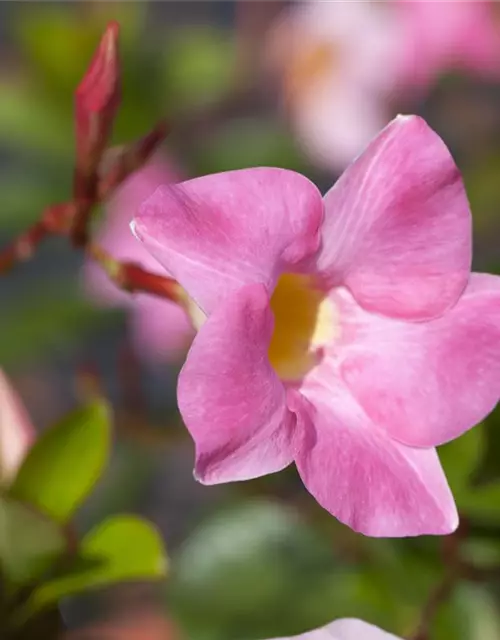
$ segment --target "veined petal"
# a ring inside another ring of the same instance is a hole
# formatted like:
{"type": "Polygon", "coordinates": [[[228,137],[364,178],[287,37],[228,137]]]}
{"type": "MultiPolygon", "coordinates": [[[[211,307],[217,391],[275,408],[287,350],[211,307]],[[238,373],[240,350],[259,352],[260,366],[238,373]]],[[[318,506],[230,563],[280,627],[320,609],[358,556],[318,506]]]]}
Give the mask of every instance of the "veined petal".
{"type": "Polygon", "coordinates": [[[0,482],[6,482],[12,478],[20,465],[27,451],[35,437],[35,430],[25,409],[4,373],[0,369],[0,482]]]}
{"type": "Polygon", "coordinates": [[[471,261],[471,215],[461,176],[446,146],[421,118],[415,116],[399,117],[389,124],[346,171],[325,197],[325,218],[322,228],[322,249],[318,259],[318,268],[333,285],[343,284],[349,288],[358,302],[366,309],[390,316],[412,320],[423,320],[438,316],[457,301],[467,282],[471,261]]]}
{"type": "Polygon", "coordinates": [[[395,439],[407,444],[417,446],[436,446],[457,437],[480,421],[493,410],[500,398],[500,277],[483,274],[472,274],[469,284],[456,306],[439,318],[427,323],[409,323],[393,320],[365,312],[357,306],[347,292],[339,292],[335,298],[341,309],[343,339],[338,346],[339,374],[371,419],[395,439]]]}
{"type": "Polygon", "coordinates": [[[161,187],[143,204],[133,224],[134,233],[167,270],[186,290],[206,314],[211,313],[217,304],[246,284],[262,283],[271,289],[282,271],[299,270],[302,263],[315,253],[319,245],[319,228],[322,220],[323,206],[319,191],[308,179],[294,172],[271,168],[258,168],[211,175],[174,185],[161,187]]]}
{"type": "Polygon", "coordinates": [[[206,485],[252,478],[281,470],[294,460],[294,428],[298,418],[287,406],[286,391],[269,363],[267,353],[273,328],[273,320],[267,291],[264,285],[246,285],[230,297],[211,314],[196,336],[179,377],[178,390],[179,409],[196,445],[196,459],[195,476],[206,485]]]}
{"type": "Polygon", "coordinates": [[[378,628],[373,625],[357,619],[347,619],[338,619],[322,628],[310,631],[292,638],[282,638],[278,640],[400,640],[399,638],[378,628]]]}
{"type": "Polygon", "coordinates": [[[408,447],[395,441],[370,421],[354,400],[347,389],[331,380],[317,379],[308,381],[302,391],[310,401],[310,421],[303,424],[307,431],[295,462],[306,487],[321,505],[342,522],[358,532],[375,537],[400,537],[433,534],[439,535],[451,533],[459,525],[455,504],[435,449],[420,449],[408,447]]]}

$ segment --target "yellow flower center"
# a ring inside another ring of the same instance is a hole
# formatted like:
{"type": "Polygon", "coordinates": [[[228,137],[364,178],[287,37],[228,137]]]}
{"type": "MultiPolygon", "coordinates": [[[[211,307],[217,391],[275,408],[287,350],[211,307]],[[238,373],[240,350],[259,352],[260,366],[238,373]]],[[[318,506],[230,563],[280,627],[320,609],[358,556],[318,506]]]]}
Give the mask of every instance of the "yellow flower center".
{"type": "Polygon", "coordinates": [[[287,380],[299,379],[317,364],[321,348],[332,341],[338,333],[339,327],[337,312],[332,302],[326,298],[325,293],[316,287],[313,279],[309,276],[294,274],[285,274],[280,277],[271,299],[271,308],[274,314],[275,322],[274,331],[268,353],[271,364],[280,378],[287,380]]]}

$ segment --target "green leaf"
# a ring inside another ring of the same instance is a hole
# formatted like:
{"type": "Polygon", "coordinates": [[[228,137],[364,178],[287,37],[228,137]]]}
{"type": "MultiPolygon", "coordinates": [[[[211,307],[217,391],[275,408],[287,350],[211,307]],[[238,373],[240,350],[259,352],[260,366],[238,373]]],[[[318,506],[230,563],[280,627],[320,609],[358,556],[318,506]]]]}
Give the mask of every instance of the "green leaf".
{"type": "Polygon", "coordinates": [[[63,523],[67,522],[98,480],[107,459],[110,442],[110,424],[108,406],[103,402],[96,402],[88,406],[74,411],[53,427],[47,430],[36,442],[27,455],[10,489],[11,495],[34,506],[57,521],[63,523]]]}
{"type": "Polygon", "coordinates": [[[327,623],[332,617],[332,593],[339,593],[345,580],[345,570],[335,568],[333,544],[325,541],[301,519],[295,511],[270,501],[256,500],[241,504],[217,514],[202,524],[173,559],[169,585],[169,599],[175,614],[186,626],[189,637],[198,637],[200,630],[217,632],[219,638],[242,637],[235,630],[245,628],[245,637],[277,637],[294,634],[327,623]]]}
{"type": "Polygon", "coordinates": [[[53,522],[24,504],[6,496],[0,495],[0,566],[7,579],[17,585],[29,583],[46,572],[57,558],[63,554],[67,546],[65,535],[57,523],[53,522]]]}
{"type": "Polygon", "coordinates": [[[155,528],[147,522],[132,516],[116,516],[108,519],[89,532],[81,541],[79,562],[76,567],[59,577],[46,582],[33,592],[30,606],[32,610],[37,611],[67,596],[116,583],[126,581],[163,579],[167,571],[167,560],[161,537],[155,528]]]}
{"type": "Polygon", "coordinates": [[[439,456],[449,482],[449,483],[458,501],[462,493],[466,492],[472,476],[476,470],[483,456],[485,449],[485,443],[484,428],[481,423],[455,440],[439,448],[439,456]]]}

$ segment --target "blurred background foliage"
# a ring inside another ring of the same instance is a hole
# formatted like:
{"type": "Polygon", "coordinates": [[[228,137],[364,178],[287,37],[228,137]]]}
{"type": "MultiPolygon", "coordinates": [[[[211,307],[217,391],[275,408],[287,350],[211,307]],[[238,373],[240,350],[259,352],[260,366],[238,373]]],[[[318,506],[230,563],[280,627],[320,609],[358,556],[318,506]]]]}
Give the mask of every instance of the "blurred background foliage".
{"type": "MultiPolygon", "coordinates": [[[[199,487],[191,477],[193,448],[180,422],[175,403],[175,382],[179,364],[143,361],[130,344],[127,312],[96,308],[81,291],[81,258],[55,240],[46,243],[37,256],[0,281],[0,363],[10,373],[41,431],[82,396],[81,375],[89,366],[98,373],[104,390],[115,407],[116,441],[108,470],[76,519],[80,530],[85,533],[103,517],[122,511],[139,512],[155,521],[167,541],[172,559],[168,586],[159,594],[166,614],[173,617],[190,640],[247,640],[296,633],[341,616],[361,617],[401,635],[416,627],[425,600],[444,572],[440,540],[371,540],[358,536],[333,520],[308,496],[292,470],[263,480],[223,487],[199,487]]],[[[300,170],[326,189],[338,174],[317,166],[300,145],[282,108],[278,86],[265,74],[263,34],[287,3],[181,2],[117,2],[25,3],[0,4],[0,241],[5,242],[38,217],[44,205],[65,199],[71,189],[73,148],[72,125],[73,94],[108,19],[120,21],[123,70],[123,100],[114,137],[116,145],[137,138],[166,114],[174,127],[164,151],[186,177],[254,165],[274,165],[300,170]]],[[[423,98],[397,96],[391,109],[396,113],[396,104],[423,115],[450,146],[464,175],[474,215],[476,269],[500,273],[500,88],[494,81],[444,72],[423,98]]],[[[500,413],[497,409],[482,425],[439,451],[459,507],[469,526],[461,550],[465,558],[486,568],[500,565],[500,413]]],[[[462,581],[435,621],[432,640],[495,640],[500,637],[500,571],[484,582],[462,581]]],[[[93,617],[100,608],[100,599],[87,606],[78,601],[65,605],[65,617],[74,624],[93,617]]]]}

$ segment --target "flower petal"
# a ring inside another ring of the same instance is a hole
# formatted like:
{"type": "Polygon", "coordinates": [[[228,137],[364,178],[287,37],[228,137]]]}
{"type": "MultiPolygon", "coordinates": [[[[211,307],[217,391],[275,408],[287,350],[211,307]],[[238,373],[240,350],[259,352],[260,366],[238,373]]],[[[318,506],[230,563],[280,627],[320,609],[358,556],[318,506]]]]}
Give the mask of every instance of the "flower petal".
{"type": "MultiPolygon", "coordinates": [[[[295,640],[399,640],[397,637],[361,620],[345,618],[347,619],[338,619],[322,628],[307,632],[298,636],[294,636],[295,640]]],[[[282,638],[281,640],[294,640],[293,638],[282,638]]]]}
{"type": "Polygon", "coordinates": [[[481,274],[472,274],[469,285],[457,305],[440,318],[426,323],[407,323],[366,313],[356,305],[347,292],[337,294],[337,303],[341,309],[343,340],[338,346],[340,375],[371,419],[399,441],[414,446],[436,446],[457,437],[483,419],[495,406],[500,398],[500,277],[481,274]]]}
{"type": "Polygon", "coordinates": [[[399,537],[429,534],[447,534],[456,529],[458,522],[456,507],[435,449],[422,449],[410,448],[395,441],[370,421],[354,400],[347,389],[334,383],[324,386],[324,380],[309,381],[303,391],[310,401],[310,418],[303,444],[296,459],[297,467],[306,487],[324,508],[355,531],[374,537],[399,537]]]}
{"type": "Polygon", "coordinates": [[[364,308],[390,316],[414,320],[428,319],[439,315],[455,303],[466,285],[471,263],[471,216],[462,180],[453,159],[441,139],[417,116],[399,116],[382,131],[325,196],[325,218],[323,226],[323,247],[318,259],[318,267],[332,285],[345,284],[364,308]]]}
{"type": "Polygon", "coordinates": [[[179,377],[178,398],[180,411],[196,445],[196,463],[195,474],[202,483],[211,484],[252,478],[281,470],[294,460],[293,439],[296,416],[287,406],[285,389],[269,363],[267,352],[273,328],[273,320],[267,291],[263,285],[246,285],[215,310],[202,327],[194,341],[179,377]]]}
{"type": "Polygon", "coordinates": [[[270,168],[258,168],[230,172],[207,176],[176,185],[160,187],[142,206],[133,226],[136,235],[206,313],[210,313],[220,301],[246,284],[260,282],[271,288],[282,270],[299,270],[302,262],[317,250],[319,243],[319,228],[322,219],[323,205],[319,191],[308,179],[294,172],[270,168]]]}
{"type": "Polygon", "coordinates": [[[35,430],[25,409],[4,373],[0,369],[0,481],[5,482],[13,477],[35,437],[35,430]]]}

